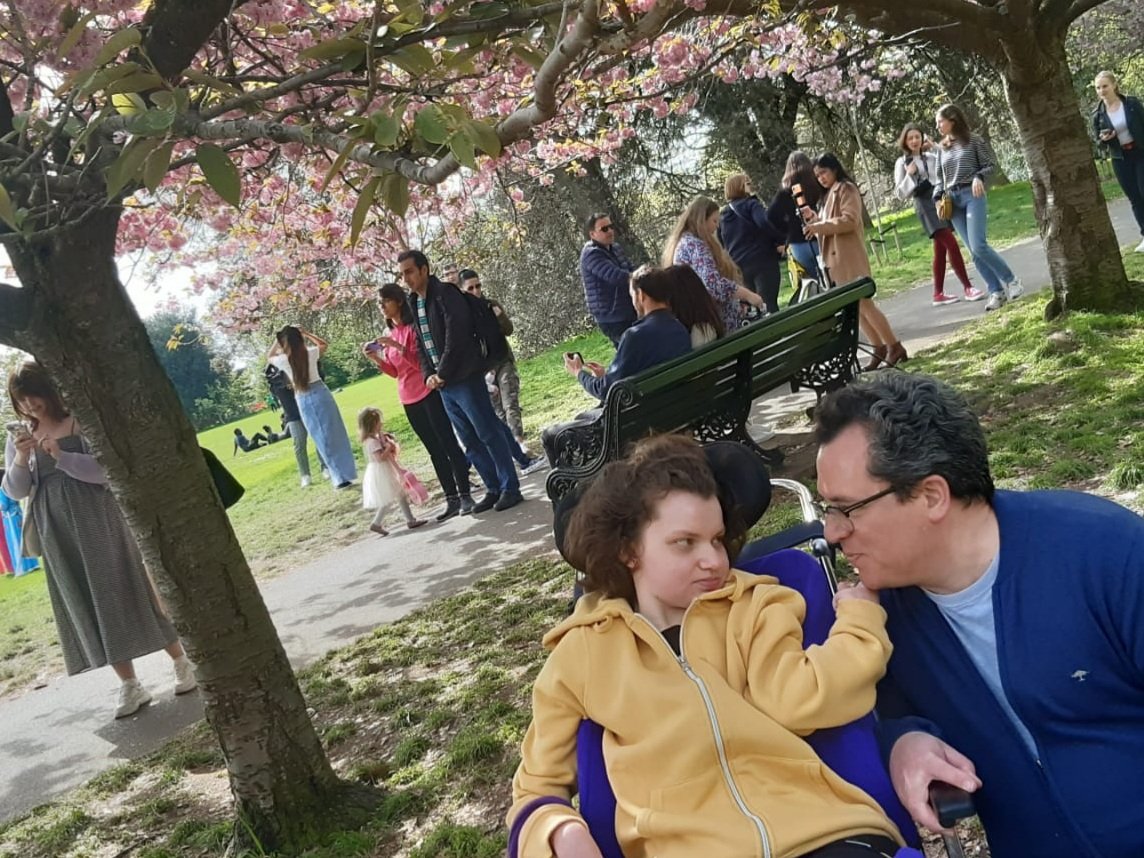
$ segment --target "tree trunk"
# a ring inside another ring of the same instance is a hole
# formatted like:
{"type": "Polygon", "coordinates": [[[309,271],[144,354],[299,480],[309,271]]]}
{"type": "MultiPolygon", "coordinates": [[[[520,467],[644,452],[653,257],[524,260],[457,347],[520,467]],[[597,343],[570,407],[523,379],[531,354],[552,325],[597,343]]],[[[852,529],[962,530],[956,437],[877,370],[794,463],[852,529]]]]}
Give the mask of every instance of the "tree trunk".
{"type": "Polygon", "coordinates": [[[1112,311],[1126,309],[1131,298],[1123,261],[1091,155],[1092,147],[1071,80],[1062,36],[1048,43],[1022,35],[1020,43],[1007,43],[1011,65],[1004,76],[1007,96],[1020,133],[1025,157],[1030,169],[1037,219],[1049,264],[1055,294],[1050,314],[1073,310],[1112,311]]]}
{"type": "Polygon", "coordinates": [[[722,145],[743,171],[751,177],[761,198],[768,200],[778,188],[785,166],[787,155],[798,146],[794,128],[799,106],[806,91],[806,86],[787,74],[780,81],[754,80],[733,84],[715,84],[701,103],[703,114],[716,126],[722,145]]]}
{"type": "Polygon", "coordinates": [[[31,299],[31,314],[10,338],[16,346],[32,353],[50,372],[93,445],[164,602],[195,666],[207,717],[224,751],[237,812],[245,824],[235,827],[240,839],[247,826],[265,849],[297,850],[325,828],[344,788],[331,769],[307,714],[305,702],[263,601],[211,481],[192,428],[117,275],[113,258],[119,213],[105,209],[79,224],[9,249],[26,299],[31,299]]]}

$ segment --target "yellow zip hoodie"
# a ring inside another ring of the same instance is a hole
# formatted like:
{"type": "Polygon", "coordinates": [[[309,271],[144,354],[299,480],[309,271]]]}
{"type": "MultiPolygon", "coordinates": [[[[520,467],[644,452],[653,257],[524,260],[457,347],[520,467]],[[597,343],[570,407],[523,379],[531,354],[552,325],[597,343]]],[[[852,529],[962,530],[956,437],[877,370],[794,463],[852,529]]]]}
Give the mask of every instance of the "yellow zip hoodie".
{"type": "MultiPolygon", "coordinates": [[[[572,797],[576,781],[575,740],[580,720],[588,717],[603,726],[605,764],[617,799],[616,832],[625,856],[748,858],[792,858],[849,835],[880,834],[902,842],[899,832],[871,798],[833,773],[800,736],[855,720],[874,708],[876,682],[884,673],[891,650],[881,606],[861,600],[843,600],[826,643],[803,650],[801,629],[806,607],[800,594],[771,578],[732,570],[727,586],[696,599],[685,614],[681,631],[681,657],[677,657],[661,634],[622,599],[580,598],[574,614],[547,634],[542,642],[551,652],[533,687],[533,719],[522,745],[522,760],[514,778],[509,824],[528,803],[541,796],[572,797]]],[[[564,805],[544,805],[531,814],[521,830],[521,858],[549,858],[549,837],[559,825],[580,815],[564,805]]]]}

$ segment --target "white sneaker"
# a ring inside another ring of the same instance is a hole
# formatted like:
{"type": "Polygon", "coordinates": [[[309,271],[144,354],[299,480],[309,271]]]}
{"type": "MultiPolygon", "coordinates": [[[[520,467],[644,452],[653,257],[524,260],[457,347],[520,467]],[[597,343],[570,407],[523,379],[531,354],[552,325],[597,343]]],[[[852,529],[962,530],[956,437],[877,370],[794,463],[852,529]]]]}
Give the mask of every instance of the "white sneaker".
{"type": "Polygon", "coordinates": [[[328,481],[332,481],[332,476],[329,470],[324,467],[321,471],[321,475],[324,479],[328,481]]]}
{"type": "Polygon", "coordinates": [[[540,455],[533,458],[527,466],[521,469],[521,475],[528,475],[548,467],[548,463],[546,458],[544,455],[540,455]]]}
{"type": "Polygon", "coordinates": [[[176,682],[174,692],[178,696],[194,690],[197,686],[197,681],[193,672],[193,666],[185,655],[173,661],[176,682]]]}
{"type": "Polygon", "coordinates": [[[986,312],[997,310],[1001,308],[1008,301],[1004,293],[1005,292],[990,292],[985,308],[986,312]]]}
{"type": "Polygon", "coordinates": [[[143,706],[151,702],[151,696],[136,679],[126,681],[121,684],[115,718],[120,719],[134,714],[143,706]]]}
{"type": "Polygon", "coordinates": [[[771,425],[765,424],[759,424],[748,421],[746,427],[747,433],[756,444],[761,444],[773,438],[776,434],[774,429],[771,425]]]}
{"type": "Polygon", "coordinates": [[[301,477],[301,483],[300,481],[301,488],[306,488],[311,486],[311,475],[305,475],[301,477]]]}
{"type": "Polygon", "coordinates": [[[1140,253],[1144,253],[1144,240],[1143,240],[1135,247],[1134,252],[1140,253]]]}
{"type": "Polygon", "coordinates": [[[1021,296],[1024,292],[1024,288],[1020,279],[1016,277],[1005,286],[1008,300],[1015,300],[1021,296]]]}

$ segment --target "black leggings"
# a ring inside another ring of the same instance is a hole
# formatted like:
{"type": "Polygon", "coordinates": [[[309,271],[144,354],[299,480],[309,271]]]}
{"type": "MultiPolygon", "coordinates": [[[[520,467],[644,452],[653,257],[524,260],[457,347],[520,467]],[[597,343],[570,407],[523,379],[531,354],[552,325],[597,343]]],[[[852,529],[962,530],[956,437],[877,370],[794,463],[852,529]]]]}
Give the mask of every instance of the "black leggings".
{"type": "Polygon", "coordinates": [[[470,494],[469,464],[457,440],[438,391],[433,391],[419,402],[403,405],[410,425],[430,455],[433,468],[447,499],[470,494]]]}
{"type": "Polygon", "coordinates": [[[757,268],[744,269],[743,273],[746,287],[760,295],[764,300],[768,313],[779,312],[778,296],[781,285],[781,275],[779,261],[776,256],[774,259],[768,259],[757,268]]]}
{"type": "Polygon", "coordinates": [[[856,835],[832,843],[804,855],[800,858],[892,858],[901,848],[892,840],[883,836],[871,835],[856,835]]]}

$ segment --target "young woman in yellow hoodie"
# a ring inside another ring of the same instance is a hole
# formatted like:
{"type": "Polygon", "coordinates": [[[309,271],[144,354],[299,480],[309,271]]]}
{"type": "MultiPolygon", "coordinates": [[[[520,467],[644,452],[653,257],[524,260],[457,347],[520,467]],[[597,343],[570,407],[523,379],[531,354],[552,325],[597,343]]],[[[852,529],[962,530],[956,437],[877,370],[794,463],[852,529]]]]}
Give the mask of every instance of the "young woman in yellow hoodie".
{"type": "Polygon", "coordinates": [[[664,436],[642,442],[628,460],[610,464],[587,490],[569,520],[563,552],[584,574],[585,592],[572,615],[543,638],[551,653],[533,688],[533,721],[524,740],[507,822],[518,831],[521,858],[596,858],[601,855],[583,820],[569,803],[576,786],[576,735],[582,718],[602,724],[605,766],[617,799],[616,834],[625,856],[717,856],[781,858],[874,858],[893,855],[902,843],[900,832],[873,800],[828,769],[802,737],[818,729],[846,724],[870,711],[891,650],[877,598],[860,585],[841,589],[836,599],[837,618],[824,645],[802,649],[803,598],[771,577],[749,575],[730,568],[730,559],[743,544],[745,529],[719,488],[701,448],[688,438],[664,436]]]}

